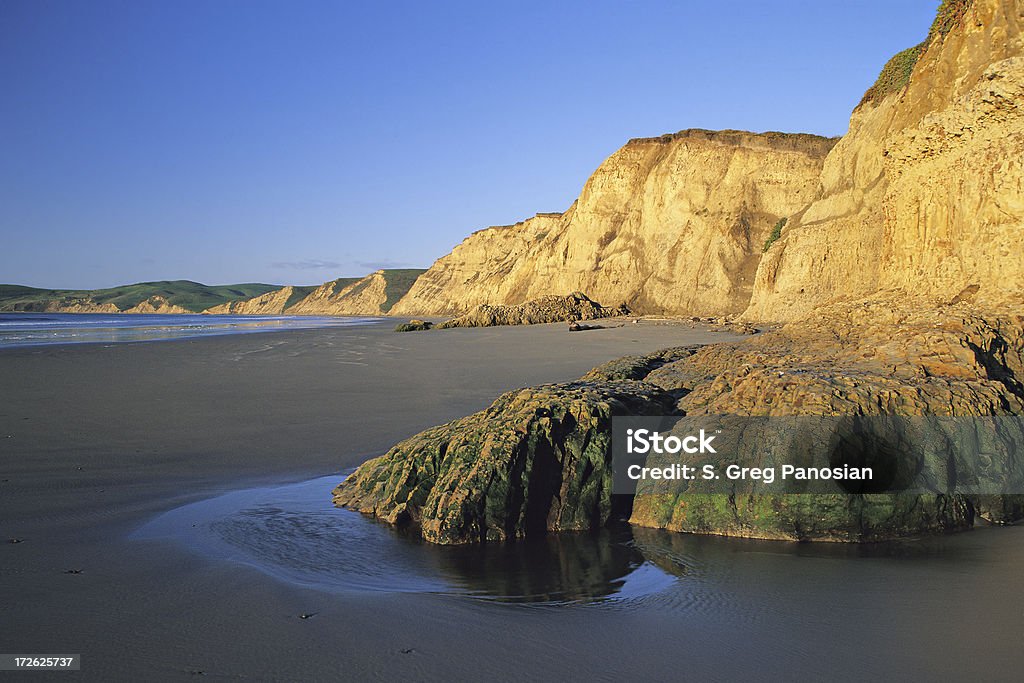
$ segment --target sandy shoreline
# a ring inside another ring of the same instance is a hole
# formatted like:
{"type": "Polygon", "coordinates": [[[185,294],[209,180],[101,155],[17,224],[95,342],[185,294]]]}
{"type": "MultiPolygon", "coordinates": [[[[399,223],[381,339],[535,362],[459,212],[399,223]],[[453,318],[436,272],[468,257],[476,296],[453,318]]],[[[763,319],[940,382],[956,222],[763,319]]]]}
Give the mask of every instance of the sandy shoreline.
{"type": "MultiPolygon", "coordinates": [[[[244,567],[206,562],[168,544],[128,542],[126,534],[159,512],[227,490],[264,483],[296,481],[352,467],[417,431],[487,406],[502,391],[522,386],[572,379],[604,360],[674,345],[725,340],[730,336],[681,326],[645,324],[571,334],[561,325],[394,334],[391,320],[364,327],[229,336],[155,343],[37,347],[0,350],[0,511],[4,542],[0,547],[0,587],[6,597],[0,631],[3,652],[81,652],[85,678],[188,677],[193,670],[213,675],[286,678],[395,677],[431,678],[473,667],[475,674],[501,674],[513,659],[501,643],[516,624],[478,620],[468,631],[459,621],[483,609],[426,596],[374,595],[335,597],[283,585],[244,567]],[[452,649],[468,648],[466,662],[452,656],[452,649]],[[298,613],[319,611],[317,619],[298,620],[298,613]]],[[[575,668],[554,651],[549,662],[538,652],[535,672],[575,668]]]]}

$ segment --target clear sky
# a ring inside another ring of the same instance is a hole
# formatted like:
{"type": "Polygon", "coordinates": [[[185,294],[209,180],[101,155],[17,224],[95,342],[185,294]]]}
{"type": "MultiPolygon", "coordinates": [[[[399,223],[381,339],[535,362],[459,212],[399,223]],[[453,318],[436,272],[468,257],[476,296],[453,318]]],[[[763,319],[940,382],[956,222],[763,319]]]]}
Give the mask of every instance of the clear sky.
{"type": "Polygon", "coordinates": [[[0,282],[83,289],[156,279],[311,284],[386,267],[427,267],[474,230],[568,207],[598,163],[629,139],[696,127],[843,134],[851,111],[889,56],[923,39],[940,0],[755,0],[654,1],[550,0],[534,2],[166,0],[0,0],[0,282]]]}

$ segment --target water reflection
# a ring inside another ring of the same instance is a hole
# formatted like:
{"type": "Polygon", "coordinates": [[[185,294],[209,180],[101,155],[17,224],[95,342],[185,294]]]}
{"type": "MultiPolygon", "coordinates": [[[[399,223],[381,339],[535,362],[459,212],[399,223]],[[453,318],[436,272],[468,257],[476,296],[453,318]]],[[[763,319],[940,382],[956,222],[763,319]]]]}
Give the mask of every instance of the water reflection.
{"type": "Polygon", "coordinates": [[[590,602],[637,597],[663,588],[673,579],[647,562],[637,548],[628,525],[597,533],[559,534],[517,543],[446,547],[429,544],[353,511],[337,509],[331,503],[330,491],[339,481],[338,475],[287,486],[236,491],[167,512],[137,531],[133,537],[143,539],[163,538],[177,540],[206,555],[249,565],[285,581],[332,591],[359,590],[450,593],[506,602],[553,603],[590,602]]]}
{"type": "Polygon", "coordinates": [[[171,539],[214,558],[246,564],[287,582],[333,592],[364,591],[438,593],[467,596],[494,601],[548,605],[578,603],[617,607],[639,606],[723,617],[739,625],[782,618],[807,599],[846,605],[847,610],[904,600],[901,582],[912,579],[920,589],[946,594],[963,573],[1019,566],[1022,545],[1013,530],[988,530],[880,544],[796,543],[688,535],[625,525],[593,534],[556,534],[520,543],[446,547],[429,544],[358,513],[332,507],[330,492],[340,479],[337,475],[291,485],[236,491],[166,512],[133,534],[139,539],[171,539]]]}
{"type": "Polygon", "coordinates": [[[474,595],[510,602],[547,602],[551,603],[601,600],[620,594],[634,572],[645,564],[645,559],[633,543],[630,528],[625,527],[596,533],[556,534],[516,543],[435,548],[433,552],[438,565],[439,572],[474,595]]]}

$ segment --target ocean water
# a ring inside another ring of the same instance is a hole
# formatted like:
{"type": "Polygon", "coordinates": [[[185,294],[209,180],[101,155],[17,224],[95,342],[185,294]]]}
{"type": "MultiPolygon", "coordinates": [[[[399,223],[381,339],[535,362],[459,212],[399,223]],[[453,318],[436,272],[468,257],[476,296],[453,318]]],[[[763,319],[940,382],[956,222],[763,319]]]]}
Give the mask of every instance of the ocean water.
{"type": "Polygon", "coordinates": [[[73,343],[117,343],[168,340],[216,335],[238,334],[333,327],[346,327],[371,323],[380,319],[368,317],[260,316],[181,314],[98,314],[26,313],[0,313],[0,348],[73,343]]]}

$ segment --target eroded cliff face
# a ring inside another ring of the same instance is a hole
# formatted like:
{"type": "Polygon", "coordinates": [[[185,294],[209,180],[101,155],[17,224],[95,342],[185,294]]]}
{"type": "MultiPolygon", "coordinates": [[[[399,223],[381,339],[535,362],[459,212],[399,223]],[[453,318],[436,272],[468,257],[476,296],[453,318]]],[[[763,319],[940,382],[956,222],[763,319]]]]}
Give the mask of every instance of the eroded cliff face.
{"type": "Polygon", "coordinates": [[[927,295],[939,302],[967,295],[995,306],[1019,298],[1024,267],[1024,115],[1024,67],[1021,30],[1024,20],[1024,4],[1017,0],[974,0],[948,33],[932,32],[906,87],[876,102],[866,102],[853,113],[849,133],[831,150],[821,174],[821,197],[790,221],[780,240],[761,259],[747,318],[762,320],[794,320],[807,315],[825,302],[869,296],[878,291],[900,290],[927,295]]]}
{"type": "Polygon", "coordinates": [[[75,300],[73,301],[57,301],[45,302],[36,307],[27,306],[19,310],[26,312],[69,313],[118,313],[123,312],[114,305],[110,303],[106,303],[100,304],[86,300],[75,300]]]}
{"type": "Polygon", "coordinates": [[[885,74],[853,114],[848,134],[838,143],[809,136],[696,131],[632,141],[606,160],[587,182],[577,202],[565,214],[542,214],[521,223],[476,232],[435,264],[395,308],[396,314],[459,314],[481,304],[516,304],[545,295],[581,291],[607,307],[625,303],[638,312],[720,316],[742,312],[749,321],[799,320],[827,302],[858,299],[891,290],[928,295],[936,304],[967,296],[1001,308],[1021,298],[1024,269],[1024,51],[1024,4],[1019,0],[946,0],[925,43],[913,50],[909,82],[887,83],[885,74]],[[762,253],[766,238],[780,218],[788,219],[780,238],[762,253]]]}
{"type": "Polygon", "coordinates": [[[191,314],[195,312],[181,306],[171,303],[163,296],[155,295],[123,311],[124,313],[139,314],[191,314]]]}
{"type": "Polygon", "coordinates": [[[459,314],[481,304],[517,304],[546,295],[565,295],[578,290],[607,307],[625,303],[633,310],[646,313],[671,312],[717,315],[740,312],[747,308],[762,247],[778,220],[798,212],[816,196],[822,161],[835,141],[815,136],[691,130],[655,138],[632,140],[603,163],[585,184],[577,202],[563,214],[542,214],[516,225],[492,228],[474,233],[422,275],[394,310],[394,314],[459,314]]]}
{"type": "Polygon", "coordinates": [[[313,292],[290,307],[286,313],[296,315],[378,315],[382,313],[381,306],[385,300],[386,281],[382,271],[377,271],[354,283],[344,280],[330,281],[316,288],[313,292]]]}
{"type": "Polygon", "coordinates": [[[295,287],[287,286],[247,300],[230,302],[209,308],[202,312],[209,314],[256,315],[279,315],[284,313],[286,308],[302,293],[296,291],[295,287]]]}
{"type": "MultiPolygon", "coordinates": [[[[747,317],[791,322],[752,340],[625,359],[597,368],[576,382],[508,393],[488,410],[413,437],[364,465],[335,490],[335,501],[396,523],[417,525],[429,542],[455,543],[501,540],[550,531],[598,527],[608,519],[609,415],[654,414],[661,411],[697,421],[706,416],[972,417],[923,448],[897,448],[896,432],[878,432],[864,452],[884,467],[924,475],[925,486],[852,491],[837,485],[820,493],[778,494],[744,483],[725,493],[696,488],[664,495],[637,489],[630,523],[682,532],[797,540],[872,541],[968,528],[978,517],[1001,525],[1024,519],[1024,473],[1017,452],[1024,428],[1016,419],[982,438],[976,426],[988,418],[1024,415],[1024,322],[1019,309],[1024,271],[1024,58],[1021,53],[1024,4],[1019,0],[946,0],[926,44],[911,51],[917,61],[907,83],[891,80],[874,89],[852,117],[850,133],[828,154],[813,201],[787,214],[789,222],[760,259],[747,317]],[[982,485],[951,488],[941,482],[982,485]]],[[[560,263],[569,264],[587,235],[572,232],[581,215],[620,216],[607,244],[614,244],[636,220],[633,203],[647,185],[628,169],[643,167],[645,141],[637,150],[622,149],[621,168],[596,173],[576,206],[563,216],[559,236],[530,223],[500,234],[503,247],[491,258],[483,256],[487,233],[480,233],[436,265],[428,284],[463,295],[492,276],[478,264],[500,264],[503,296],[524,296],[512,285],[528,281],[516,271],[527,264],[544,287],[554,281],[542,250],[510,259],[515,234],[535,233],[537,246],[566,235],[560,263]]],[[[723,456],[746,466],[793,456],[792,441],[756,440],[754,451],[723,456]]],[[[580,288],[599,299],[613,277],[606,273],[580,288]]],[[[593,273],[627,250],[595,256],[593,273]]],[[[650,252],[630,254],[636,271],[650,252]]],[[[646,281],[643,297],[658,289],[646,281]]],[[[668,191],[664,201],[683,201],[668,191]]]]}
{"type": "Polygon", "coordinates": [[[363,278],[341,278],[327,282],[317,287],[297,287],[287,286],[247,300],[226,303],[204,310],[209,314],[262,315],[323,315],[334,316],[367,315],[377,316],[388,314],[394,304],[407,292],[412,283],[423,271],[418,269],[387,269],[376,271],[363,278]]]}

